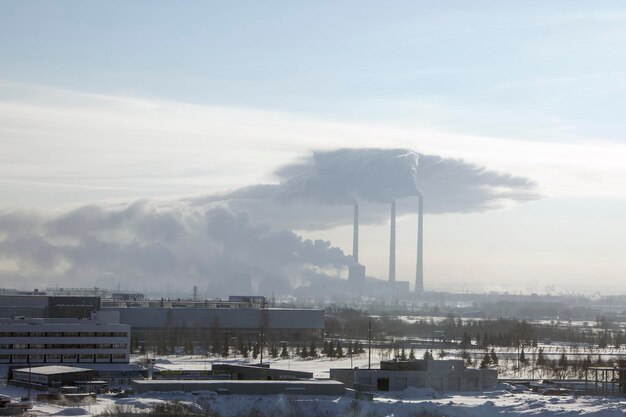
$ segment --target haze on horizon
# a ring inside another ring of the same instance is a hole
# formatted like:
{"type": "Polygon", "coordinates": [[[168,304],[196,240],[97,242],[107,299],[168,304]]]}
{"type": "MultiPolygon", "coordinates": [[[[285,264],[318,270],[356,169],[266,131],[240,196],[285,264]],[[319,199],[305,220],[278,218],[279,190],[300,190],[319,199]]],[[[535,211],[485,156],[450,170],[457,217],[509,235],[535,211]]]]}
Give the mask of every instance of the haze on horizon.
{"type": "MultiPolygon", "coordinates": [[[[117,281],[132,286],[157,272],[186,288],[203,281],[203,274],[224,274],[238,258],[270,244],[274,247],[248,268],[268,268],[267,259],[279,264],[280,274],[267,281],[279,286],[286,276],[333,273],[345,266],[351,252],[350,207],[302,211],[302,218],[271,217],[261,204],[232,206],[227,211],[211,206],[199,211],[194,202],[261,184],[278,186],[285,178],[279,170],[297,166],[316,152],[346,148],[405,149],[486,170],[496,178],[519,178],[534,186],[492,205],[461,209],[426,214],[425,277],[427,290],[502,290],[625,293],[626,260],[622,254],[626,243],[626,125],[621,110],[626,104],[626,8],[621,2],[533,1],[516,4],[497,2],[398,2],[384,8],[377,2],[258,3],[146,2],[8,1],[0,2],[0,282],[7,285],[81,281],[88,286],[117,281]],[[238,245],[224,238],[235,231],[255,243],[234,258],[206,256],[238,245]],[[282,248],[299,247],[297,255],[283,257],[282,248]],[[304,221],[316,215],[317,228],[304,221]],[[189,233],[199,227],[207,233],[189,233]]],[[[388,226],[381,201],[371,201],[360,208],[368,223],[361,231],[360,258],[372,275],[386,280],[388,256],[388,226]]],[[[411,281],[414,277],[416,220],[409,202],[399,201],[397,279],[411,281]]],[[[449,195],[456,195],[461,177],[449,177],[449,195]]],[[[476,185],[492,191],[498,188],[491,182],[476,185]]]]}

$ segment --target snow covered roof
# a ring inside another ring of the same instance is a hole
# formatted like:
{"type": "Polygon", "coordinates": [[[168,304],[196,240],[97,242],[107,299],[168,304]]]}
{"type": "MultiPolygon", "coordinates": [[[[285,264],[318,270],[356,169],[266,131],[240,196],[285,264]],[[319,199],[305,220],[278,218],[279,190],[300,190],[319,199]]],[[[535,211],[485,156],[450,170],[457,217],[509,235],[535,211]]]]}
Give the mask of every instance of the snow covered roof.
{"type": "Polygon", "coordinates": [[[81,372],[87,372],[92,371],[91,369],[75,367],[70,366],[54,365],[48,366],[42,366],[38,367],[24,368],[14,369],[14,372],[22,372],[26,373],[30,371],[31,374],[50,375],[81,372]]]}

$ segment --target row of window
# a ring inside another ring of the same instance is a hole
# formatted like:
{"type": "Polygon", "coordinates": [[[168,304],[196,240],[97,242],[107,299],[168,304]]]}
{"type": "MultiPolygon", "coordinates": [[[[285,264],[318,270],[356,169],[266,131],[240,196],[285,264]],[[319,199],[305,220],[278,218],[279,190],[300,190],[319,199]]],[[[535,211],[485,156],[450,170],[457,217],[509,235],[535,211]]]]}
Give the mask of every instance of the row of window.
{"type": "Polygon", "coordinates": [[[37,344],[17,343],[12,344],[0,344],[0,349],[128,349],[128,343],[102,344],[37,344]]]}
{"type": "Polygon", "coordinates": [[[0,354],[0,363],[18,363],[41,362],[122,362],[127,360],[127,356],[124,354],[45,354],[16,354],[12,355],[4,354],[0,354]]]}
{"type": "Polygon", "coordinates": [[[0,337],[127,337],[129,333],[125,332],[0,332],[0,337]]]}

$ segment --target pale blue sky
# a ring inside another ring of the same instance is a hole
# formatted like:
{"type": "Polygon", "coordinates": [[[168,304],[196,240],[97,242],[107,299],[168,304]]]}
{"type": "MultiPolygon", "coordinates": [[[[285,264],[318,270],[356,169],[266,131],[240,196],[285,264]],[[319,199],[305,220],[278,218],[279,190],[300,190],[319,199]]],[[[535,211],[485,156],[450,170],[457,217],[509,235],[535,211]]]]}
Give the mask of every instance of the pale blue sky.
{"type": "MultiPolygon", "coordinates": [[[[450,215],[434,218],[425,262],[438,274],[432,288],[445,288],[466,280],[487,287],[519,288],[520,276],[556,282],[562,287],[594,289],[588,279],[605,279],[609,287],[625,291],[623,255],[626,227],[622,214],[626,199],[626,117],[626,3],[619,1],[397,1],[289,2],[39,1],[4,1],[0,3],[0,142],[0,207],[46,208],[116,198],[165,197],[211,191],[267,180],[273,168],[313,148],[339,146],[402,146],[461,158],[536,180],[546,198],[514,209],[473,215],[450,215]],[[477,223],[490,231],[474,241],[477,223]],[[452,245],[444,236],[466,236],[452,245]],[[573,256],[584,247],[591,248],[587,256],[573,256]]],[[[387,264],[373,238],[362,250],[371,259],[368,271],[384,278],[387,264]]],[[[406,236],[406,257],[399,260],[400,280],[412,278],[412,235],[406,236]]],[[[340,230],[317,232],[350,252],[349,233],[340,230]]],[[[386,234],[382,225],[371,229],[372,236],[386,234]]]]}
{"type": "Polygon", "coordinates": [[[317,2],[251,2],[3,1],[0,5],[0,75],[3,79],[94,92],[121,93],[203,103],[267,108],[318,114],[337,120],[381,119],[440,126],[459,132],[556,140],[588,136],[622,141],[624,124],[620,109],[625,106],[626,65],[626,6],[621,2],[557,1],[489,2],[443,1],[397,1],[390,4],[372,1],[317,2]]]}

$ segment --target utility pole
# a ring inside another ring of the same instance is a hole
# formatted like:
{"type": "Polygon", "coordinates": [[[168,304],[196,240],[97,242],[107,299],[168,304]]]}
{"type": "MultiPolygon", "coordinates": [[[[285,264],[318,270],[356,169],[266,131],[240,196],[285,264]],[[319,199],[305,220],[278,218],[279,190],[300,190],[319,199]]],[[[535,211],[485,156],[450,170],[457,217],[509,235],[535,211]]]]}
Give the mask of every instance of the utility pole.
{"type": "Polygon", "coordinates": [[[372,329],[372,323],[370,318],[369,322],[368,337],[368,370],[371,370],[371,349],[372,329]]]}
{"type": "Polygon", "coordinates": [[[29,369],[28,378],[28,401],[32,400],[31,399],[31,370],[32,372],[30,361],[30,354],[28,354],[27,357],[28,371],[29,369]]]}
{"type": "Polygon", "coordinates": [[[261,317],[260,348],[260,363],[262,366],[263,362],[263,354],[264,338],[264,334],[266,322],[268,320],[267,313],[267,302],[263,296],[263,300],[261,306],[261,317]]]}
{"type": "Polygon", "coordinates": [[[353,369],[353,356],[354,344],[351,342],[350,342],[352,346],[350,349],[350,368],[353,369]]]}

